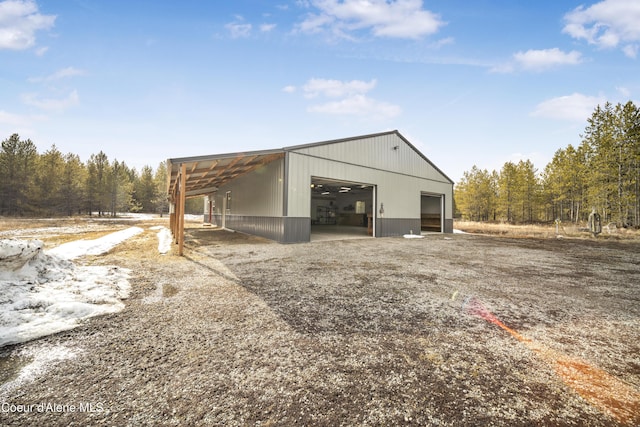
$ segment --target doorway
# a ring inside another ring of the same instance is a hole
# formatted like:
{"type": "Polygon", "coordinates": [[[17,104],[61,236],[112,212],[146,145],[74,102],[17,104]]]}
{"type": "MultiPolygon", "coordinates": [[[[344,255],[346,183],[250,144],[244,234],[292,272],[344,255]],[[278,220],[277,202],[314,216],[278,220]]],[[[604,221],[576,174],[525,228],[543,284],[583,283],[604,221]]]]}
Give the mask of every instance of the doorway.
{"type": "Polygon", "coordinates": [[[437,195],[435,194],[421,193],[421,231],[428,232],[443,232],[443,222],[444,194],[437,195]]]}
{"type": "Polygon", "coordinates": [[[311,182],[310,218],[311,222],[311,241],[326,240],[333,240],[353,238],[360,238],[375,235],[375,212],[374,208],[375,190],[376,185],[316,177],[312,177],[311,182]]]}

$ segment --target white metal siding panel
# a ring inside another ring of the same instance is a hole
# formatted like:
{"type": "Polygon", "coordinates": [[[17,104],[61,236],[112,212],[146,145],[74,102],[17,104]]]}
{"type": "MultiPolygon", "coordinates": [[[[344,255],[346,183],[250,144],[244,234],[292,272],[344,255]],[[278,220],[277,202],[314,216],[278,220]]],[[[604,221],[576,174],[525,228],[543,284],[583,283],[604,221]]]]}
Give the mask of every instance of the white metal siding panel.
{"type": "Polygon", "coordinates": [[[282,216],[283,206],[283,192],[284,159],[279,159],[261,167],[247,174],[230,181],[227,185],[220,187],[216,194],[216,212],[221,213],[223,206],[223,199],[227,191],[231,191],[231,215],[257,216],[282,216]]]}
{"type": "Polygon", "coordinates": [[[311,156],[378,169],[396,172],[428,179],[446,182],[449,180],[423,158],[410,146],[395,133],[376,136],[295,149],[295,152],[311,156]]]}

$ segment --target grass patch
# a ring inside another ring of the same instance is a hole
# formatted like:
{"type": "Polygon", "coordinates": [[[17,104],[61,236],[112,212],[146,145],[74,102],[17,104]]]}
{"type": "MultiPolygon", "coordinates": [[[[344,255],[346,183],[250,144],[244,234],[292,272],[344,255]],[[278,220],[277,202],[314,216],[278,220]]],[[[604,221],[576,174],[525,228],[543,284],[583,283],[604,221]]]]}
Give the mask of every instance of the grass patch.
{"type": "MultiPolygon", "coordinates": [[[[454,228],[469,233],[495,235],[507,237],[524,238],[556,238],[560,237],[589,239],[594,237],[587,230],[586,224],[560,223],[557,228],[555,224],[516,224],[485,222],[480,222],[456,220],[454,223],[454,228]]],[[[618,228],[613,225],[604,225],[602,233],[597,238],[640,240],[640,230],[618,228]]]]}

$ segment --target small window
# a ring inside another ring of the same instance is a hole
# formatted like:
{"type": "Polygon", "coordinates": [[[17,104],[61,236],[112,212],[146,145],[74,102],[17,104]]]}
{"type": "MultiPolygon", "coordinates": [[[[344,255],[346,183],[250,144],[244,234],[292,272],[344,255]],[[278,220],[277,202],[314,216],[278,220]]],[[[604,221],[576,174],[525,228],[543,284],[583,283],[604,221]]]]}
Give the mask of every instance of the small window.
{"type": "Polygon", "coordinates": [[[231,210],[231,199],[232,201],[231,195],[231,191],[227,191],[226,194],[226,210],[228,214],[231,210]]]}
{"type": "Polygon", "coordinates": [[[356,214],[365,214],[366,212],[366,208],[365,201],[356,201],[355,210],[356,214]]]}

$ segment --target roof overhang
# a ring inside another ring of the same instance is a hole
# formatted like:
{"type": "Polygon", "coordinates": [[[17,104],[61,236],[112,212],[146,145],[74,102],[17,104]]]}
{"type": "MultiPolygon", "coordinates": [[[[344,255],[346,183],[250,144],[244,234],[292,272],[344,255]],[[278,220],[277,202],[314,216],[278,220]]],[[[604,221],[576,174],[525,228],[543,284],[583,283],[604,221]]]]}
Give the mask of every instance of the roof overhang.
{"type": "Polygon", "coordinates": [[[285,150],[271,150],[224,154],[194,157],[174,158],[167,160],[167,194],[172,195],[179,181],[181,166],[185,166],[186,173],[185,186],[185,194],[187,198],[200,196],[212,193],[228,182],[238,177],[285,156],[285,150]]]}

